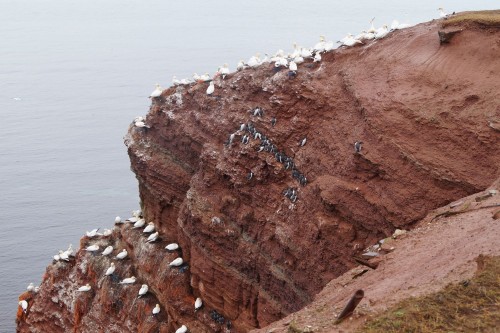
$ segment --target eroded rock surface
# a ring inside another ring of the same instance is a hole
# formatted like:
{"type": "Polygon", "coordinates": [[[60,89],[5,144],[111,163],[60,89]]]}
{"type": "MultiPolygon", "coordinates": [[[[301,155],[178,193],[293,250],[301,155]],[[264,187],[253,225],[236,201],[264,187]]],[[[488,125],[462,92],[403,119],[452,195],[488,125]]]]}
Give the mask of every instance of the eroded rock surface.
{"type": "Polygon", "coordinates": [[[439,20],[391,33],[387,38],[348,49],[340,49],[323,54],[321,63],[307,61],[299,66],[296,78],[289,76],[287,70],[276,71],[271,63],[215,79],[215,93],[207,97],[205,83],[169,88],[153,102],[146,119],[147,128],[130,127],[126,139],[133,170],[137,176],[143,211],[147,222],[152,221],[160,234],[160,241],[149,245],[143,235],[128,224],[116,226],[111,236],[95,239],[82,238],[81,247],[97,243],[103,248],[109,244],[116,246],[113,255],[125,247],[130,257],[123,261],[79,252],[74,261],[49,265],[39,294],[20,295],[30,303],[27,315],[18,312],[18,332],[173,332],[184,323],[191,332],[243,332],[267,325],[305,306],[328,282],[357,265],[352,257],[366,247],[391,234],[397,228],[408,229],[431,210],[486,188],[498,177],[500,161],[499,133],[487,125],[500,118],[498,99],[500,60],[500,34],[498,29],[469,26],[445,45],[439,45],[439,20]],[[114,279],[102,277],[111,260],[117,264],[117,277],[137,276],[138,282],[131,286],[121,286],[114,279]],[[262,141],[248,130],[249,125],[269,140],[268,146],[281,154],[258,150],[262,141]],[[146,298],[136,299],[141,283],[148,283],[151,292],[146,298]],[[181,268],[172,268],[167,265],[180,255],[187,264],[181,268]],[[77,287],[88,282],[94,287],[90,293],[77,293],[77,287]],[[163,248],[170,242],[180,243],[181,251],[169,252],[163,248]],[[194,299],[203,298],[205,307],[194,313],[194,299]],[[284,190],[295,188],[296,201],[283,195],[284,190]],[[154,318],[150,312],[157,302],[161,305],[160,315],[154,318]],[[355,154],[353,144],[363,140],[361,154],[355,154]],[[308,180],[300,184],[300,177],[292,172],[293,167],[308,180]],[[263,116],[255,116],[252,109],[262,107],[263,116]],[[213,310],[225,318],[216,323],[213,310]],[[249,135],[248,144],[241,143],[244,135],[249,135]],[[232,132],[235,138],[228,144],[232,132]]]}

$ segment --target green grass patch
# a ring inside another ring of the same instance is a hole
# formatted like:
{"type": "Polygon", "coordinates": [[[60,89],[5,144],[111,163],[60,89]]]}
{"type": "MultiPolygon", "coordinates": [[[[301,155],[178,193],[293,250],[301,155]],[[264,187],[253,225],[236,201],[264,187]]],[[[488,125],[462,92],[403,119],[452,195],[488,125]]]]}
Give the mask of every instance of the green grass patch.
{"type": "Polygon", "coordinates": [[[477,258],[478,269],[474,276],[471,280],[456,284],[450,284],[441,291],[427,296],[416,298],[410,298],[401,302],[394,307],[379,315],[377,319],[370,320],[357,332],[374,333],[382,332],[387,333],[395,332],[434,333],[441,332],[445,333],[454,332],[500,332],[500,257],[491,257],[481,256],[477,258]]]}
{"type": "Polygon", "coordinates": [[[442,26],[445,27],[452,25],[455,25],[463,23],[467,23],[469,22],[487,26],[500,26],[500,10],[487,10],[485,11],[468,12],[464,13],[455,15],[450,17],[444,21],[443,20],[442,26]]]}

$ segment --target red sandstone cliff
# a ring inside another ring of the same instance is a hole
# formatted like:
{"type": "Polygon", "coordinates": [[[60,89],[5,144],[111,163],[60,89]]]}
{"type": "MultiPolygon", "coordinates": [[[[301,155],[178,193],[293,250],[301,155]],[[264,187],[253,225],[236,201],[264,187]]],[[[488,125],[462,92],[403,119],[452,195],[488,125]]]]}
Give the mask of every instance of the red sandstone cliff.
{"type": "Polygon", "coordinates": [[[117,264],[117,276],[124,277],[134,275],[139,279],[135,285],[123,286],[103,275],[111,259],[79,251],[75,261],[48,266],[39,294],[23,294],[30,304],[27,315],[18,312],[18,332],[173,332],[184,323],[191,332],[242,332],[267,325],[305,306],[328,282],[355,266],[353,255],[399,228],[409,228],[433,209],[486,188],[499,176],[500,152],[498,125],[500,80],[500,32],[498,28],[468,24],[448,44],[440,45],[438,37],[442,22],[434,21],[391,33],[387,38],[353,48],[336,50],[323,54],[321,63],[307,62],[299,66],[297,77],[289,77],[286,70],[276,71],[271,63],[215,79],[215,94],[206,96],[206,84],[172,87],[154,100],[146,119],[147,128],[130,127],[126,140],[133,170],[137,175],[143,210],[147,221],[153,221],[162,238],[160,242],[148,244],[143,236],[128,224],[117,225],[109,238],[81,239],[81,248],[96,243],[103,247],[110,245],[128,250],[130,258],[117,264]],[[240,141],[249,131],[237,131],[242,123],[251,124],[281,152],[292,159],[298,171],[308,179],[303,187],[272,153],[258,150],[261,141],[252,137],[246,145],[240,141]],[[151,293],[143,299],[135,298],[141,283],[148,283],[151,293]],[[179,255],[188,265],[181,270],[167,265],[179,255]],[[288,188],[295,188],[298,194],[295,203],[282,194],[288,188]],[[163,247],[170,242],[180,243],[181,251],[169,253],[163,247]],[[75,288],[88,282],[94,287],[90,293],[78,293],[75,288]],[[203,298],[204,307],[195,314],[193,305],[196,297],[203,298]],[[354,154],[353,142],[364,141],[362,154],[354,154]],[[213,309],[224,317],[224,324],[217,323],[211,317],[213,309]],[[151,310],[157,302],[162,305],[160,315],[152,318],[151,310]],[[254,116],[250,110],[258,106],[264,110],[263,117],[254,116]],[[229,146],[224,144],[235,131],[235,138],[229,146]],[[299,142],[306,137],[308,142],[300,148],[299,142]],[[274,127],[270,124],[273,116],[277,121],[274,127]]]}

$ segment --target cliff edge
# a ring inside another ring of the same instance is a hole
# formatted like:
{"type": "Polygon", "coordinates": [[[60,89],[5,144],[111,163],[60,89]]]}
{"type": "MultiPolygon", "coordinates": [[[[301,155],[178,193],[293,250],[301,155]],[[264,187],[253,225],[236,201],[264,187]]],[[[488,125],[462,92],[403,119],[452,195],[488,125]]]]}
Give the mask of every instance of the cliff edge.
{"type": "Polygon", "coordinates": [[[142,232],[127,224],[117,224],[110,236],[81,240],[81,248],[94,244],[115,246],[112,258],[80,251],[68,262],[58,262],[48,267],[38,294],[25,293],[20,297],[29,301],[28,313],[17,312],[17,332],[173,332],[183,324],[192,332],[244,332],[270,324],[306,306],[331,281],[358,265],[353,257],[398,229],[410,229],[432,210],[485,189],[500,177],[500,108],[498,96],[500,89],[500,26],[466,21],[444,26],[441,19],[393,32],[383,39],[323,53],[321,62],[305,61],[294,75],[269,63],[214,79],[215,93],[206,95],[207,83],[173,86],[154,99],[142,129],[132,124],[125,139],[133,169],[138,179],[142,210],[147,222],[153,222],[160,240],[148,244],[142,232]],[[112,260],[117,266],[115,278],[103,277],[112,260]],[[147,296],[137,299],[137,291],[144,282],[150,287],[147,296]],[[130,257],[119,262],[114,259],[119,249],[126,249],[130,257]],[[118,280],[134,275],[138,281],[132,285],[120,285],[118,280]],[[76,292],[77,287],[89,283],[94,287],[87,293],[76,292]],[[176,251],[165,251],[165,245],[176,242],[181,248],[176,251]],[[201,297],[205,306],[194,312],[194,300],[201,297]],[[183,266],[168,266],[176,257],[183,257],[183,266]],[[439,31],[454,33],[440,44],[439,31]],[[354,153],[355,141],[363,141],[361,153],[354,153]],[[150,314],[156,303],[162,308],[158,317],[150,314]]]}

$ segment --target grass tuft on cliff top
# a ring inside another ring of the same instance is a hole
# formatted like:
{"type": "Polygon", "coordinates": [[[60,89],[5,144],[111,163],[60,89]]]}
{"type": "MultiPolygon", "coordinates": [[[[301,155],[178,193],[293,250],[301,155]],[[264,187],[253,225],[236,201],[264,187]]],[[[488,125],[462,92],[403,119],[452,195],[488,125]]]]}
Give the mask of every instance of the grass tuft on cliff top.
{"type": "Polygon", "coordinates": [[[443,21],[442,26],[445,27],[458,24],[471,22],[476,23],[487,26],[496,26],[500,27],[500,10],[486,10],[484,11],[468,12],[460,14],[454,15],[443,21]]]}
{"type": "Polygon", "coordinates": [[[479,256],[477,259],[478,269],[473,279],[457,284],[450,284],[441,291],[427,296],[404,300],[391,309],[383,313],[376,319],[367,322],[359,332],[371,333],[410,332],[428,333],[433,332],[496,332],[500,326],[500,257],[493,257],[479,256]]]}

